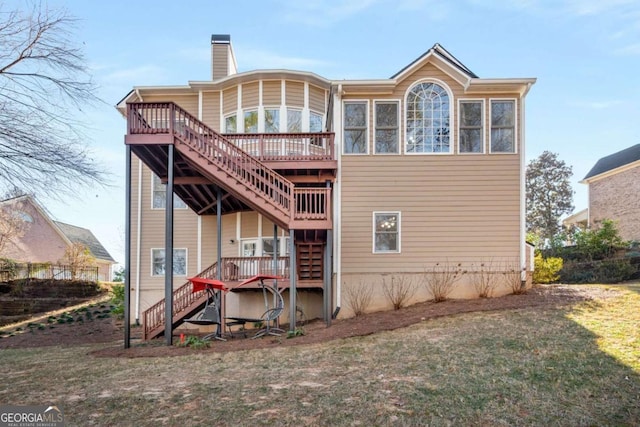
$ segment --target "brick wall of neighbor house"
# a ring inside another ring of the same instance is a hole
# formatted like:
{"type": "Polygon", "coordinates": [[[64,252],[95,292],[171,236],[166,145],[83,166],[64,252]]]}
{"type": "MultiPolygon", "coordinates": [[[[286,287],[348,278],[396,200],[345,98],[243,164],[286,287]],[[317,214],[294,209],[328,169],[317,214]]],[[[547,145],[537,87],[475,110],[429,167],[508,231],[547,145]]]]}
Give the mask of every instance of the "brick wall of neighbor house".
{"type": "Polygon", "coordinates": [[[635,240],[640,241],[640,167],[636,167],[589,183],[589,212],[591,225],[596,225],[604,219],[611,219],[616,221],[621,237],[626,240],[635,240]]]}
{"type": "Polygon", "coordinates": [[[22,238],[14,245],[8,245],[4,255],[2,256],[20,261],[35,262],[50,262],[54,263],[62,258],[67,247],[66,243],[48,220],[40,214],[38,210],[30,203],[25,203],[21,210],[27,213],[32,217],[33,221],[25,232],[22,238]]]}

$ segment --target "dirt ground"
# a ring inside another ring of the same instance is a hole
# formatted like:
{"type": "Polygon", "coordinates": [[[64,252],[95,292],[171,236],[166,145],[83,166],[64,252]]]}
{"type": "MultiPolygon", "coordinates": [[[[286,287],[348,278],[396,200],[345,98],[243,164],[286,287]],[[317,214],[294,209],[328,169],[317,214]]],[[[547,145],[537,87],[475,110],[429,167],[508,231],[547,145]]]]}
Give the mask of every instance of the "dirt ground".
{"type": "MultiPolygon", "coordinates": [[[[68,346],[95,343],[106,343],[105,347],[91,352],[97,357],[141,357],[174,356],[189,354],[196,352],[222,352],[317,343],[357,336],[369,335],[380,331],[397,329],[434,318],[476,311],[489,311],[537,307],[554,307],[573,304],[579,302],[605,298],[616,295],[618,291],[614,288],[558,285],[539,286],[522,295],[509,295],[496,298],[465,300],[449,300],[441,303],[425,302],[398,310],[372,313],[349,319],[333,320],[331,326],[327,327],[324,322],[317,320],[302,326],[305,335],[287,339],[286,334],[279,337],[272,336],[255,339],[249,339],[238,337],[224,341],[212,341],[210,348],[201,350],[166,346],[163,337],[149,342],[140,341],[141,328],[132,327],[132,346],[128,349],[123,349],[123,324],[112,318],[96,319],[90,322],[55,325],[55,328],[20,332],[11,337],[3,336],[0,340],[0,351],[5,348],[39,347],[57,345],[68,346]]],[[[179,341],[179,337],[175,336],[174,342],[179,341]]]]}

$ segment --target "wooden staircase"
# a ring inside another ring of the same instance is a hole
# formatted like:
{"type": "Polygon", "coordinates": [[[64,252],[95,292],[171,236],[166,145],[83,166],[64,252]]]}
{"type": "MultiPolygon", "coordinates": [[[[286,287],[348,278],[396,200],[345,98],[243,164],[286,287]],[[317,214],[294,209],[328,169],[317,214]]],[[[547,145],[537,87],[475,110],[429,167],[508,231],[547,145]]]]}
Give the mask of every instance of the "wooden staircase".
{"type": "Polygon", "coordinates": [[[332,229],[330,214],[331,210],[331,193],[329,188],[295,188],[293,183],[178,106],[173,103],[136,103],[127,105],[128,127],[127,143],[137,145],[166,143],[173,144],[175,148],[199,174],[222,188],[284,229],[332,229]],[[168,139],[157,138],[161,135],[168,136],[168,139]]]}
{"type": "MultiPolygon", "coordinates": [[[[191,317],[204,308],[208,294],[204,291],[192,292],[192,283],[188,281],[181,286],[173,291],[173,324],[172,329],[181,324],[187,318],[191,317]]],[[[165,326],[165,300],[164,298],[143,312],[142,320],[143,326],[143,340],[149,340],[155,338],[163,334],[165,326]]],[[[199,273],[196,277],[213,278],[217,277],[217,262],[199,273]]]]}

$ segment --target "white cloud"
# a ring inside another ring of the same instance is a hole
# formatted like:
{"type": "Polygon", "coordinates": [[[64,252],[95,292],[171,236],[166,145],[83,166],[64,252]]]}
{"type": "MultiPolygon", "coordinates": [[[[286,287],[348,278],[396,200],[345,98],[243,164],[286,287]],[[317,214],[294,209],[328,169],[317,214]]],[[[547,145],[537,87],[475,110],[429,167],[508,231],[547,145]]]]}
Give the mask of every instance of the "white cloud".
{"type": "Polygon", "coordinates": [[[626,45],[628,46],[621,47],[615,50],[614,53],[618,55],[640,55],[640,43],[635,43],[637,44],[626,45]]]}
{"type": "Polygon", "coordinates": [[[283,16],[285,20],[301,24],[322,27],[341,21],[357,13],[367,9],[376,3],[378,0],[337,0],[330,3],[322,0],[306,0],[304,1],[288,2],[282,3],[284,7],[285,11],[283,16]]]}
{"type": "Polygon", "coordinates": [[[603,101],[575,101],[569,102],[569,105],[573,107],[596,110],[600,110],[609,109],[622,104],[622,100],[607,100],[603,101]]]}
{"type": "Polygon", "coordinates": [[[262,69],[282,69],[307,70],[311,70],[315,68],[329,66],[330,62],[318,59],[293,56],[287,56],[265,50],[248,47],[238,47],[235,50],[239,67],[243,70],[262,69]]]}
{"type": "Polygon", "coordinates": [[[103,75],[100,79],[110,84],[117,83],[126,83],[130,86],[139,85],[142,81],[146,85],[151,85],[165,79],[166,75],[165,69],[155,65],[142,65],[131,68],[120,69],[103,75]]]}

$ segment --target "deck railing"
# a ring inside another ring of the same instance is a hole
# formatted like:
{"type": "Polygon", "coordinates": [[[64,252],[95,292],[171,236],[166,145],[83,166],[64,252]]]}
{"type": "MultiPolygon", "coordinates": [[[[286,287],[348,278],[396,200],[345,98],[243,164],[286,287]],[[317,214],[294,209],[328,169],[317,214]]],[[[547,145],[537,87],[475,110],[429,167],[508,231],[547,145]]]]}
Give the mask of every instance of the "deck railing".
{"type": "Polygon", "coordinates": [[[293,219],[296,220],[329,220],[331,209],[331,188],[294,188],[294,205],[295,209],[293,219]]]}
{"type": "MultiPolygon", "coordinates": [[[[221,280],[226,283],[242,281],[258,274],[276,275],[285,278],[289,278],[289,257],[278,257],[275,269],[274,266],[274,258],[268,257],[222,257],[222,263],[221,280]]],[[[194,303],[205,295],[205,291],[193,292],[192,283],[188,281],[173,291],[173,305],[172,312],[174,316],[179,313],[190,308],[194,303]]],[[[143,326],[144,340],[148,339],[151,332],[160,326],[164,326],[165,312],[165,300],[164,298],[143,312],[143,326]]],[[[196,277],[217,278],[217,262],[199,273],[196,277]]]]}
{"type": "MultiPolygon", "coordinates": [[[[192,283],[188,281],[173,291],[173,303],[172,312],[174,316],[184,310],[190,307],[193,303],[204,295],[204,291],[196,292],[192,292],[192,283]]],[[[153,329],[164,324],[165,314],[165,300],[164,298],[144,311],[143,315],[144,339],[146,340],[153,329]]],[[[217,264],[213,264],[201,272],[195,277],[215,278],[217,274],[217,264]]]]}
{"type": "Polygon", "coordinates": [[[224,137],[255,157],[263,161],[292,161],[325,160],[334,160],[334,133],[291,133],[245,134],[224,134],[224,137]]]}
{"type": "Polygon", "coordinates": [[[133,134],[160,134],[167,133],[175,135],[185,144],[212,164],[224,171],[237,180],[269,200],[283,211],[290,215],[292,210],[293,184],[288,180],[268,167],[228,139],[202,123],[186,111],[175,104],[169,103],[127,103],[128,113],[128,133],[133,134]]]}

